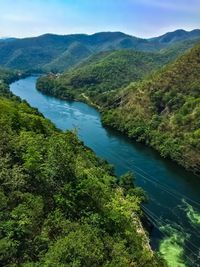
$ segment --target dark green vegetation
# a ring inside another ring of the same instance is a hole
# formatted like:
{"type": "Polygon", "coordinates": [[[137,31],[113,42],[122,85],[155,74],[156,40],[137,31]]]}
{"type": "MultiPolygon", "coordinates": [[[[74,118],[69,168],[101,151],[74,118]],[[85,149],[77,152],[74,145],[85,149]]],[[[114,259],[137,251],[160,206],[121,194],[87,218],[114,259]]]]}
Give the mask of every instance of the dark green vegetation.
{"type": "Polygon", "coordinates": [[[89,266],[153,266],[165,266],[157,256],[152,254],[148,246],[148,241],[141,229],[139,218],[141,214],[140,204],[143,200],[143,196],[138,188],[134,188],[131,175],[126,175],[117,181],[113,174],[112,168],[104,161],[96,157],[92,151],[84,146],[77,138],[74,132],[60,132],[53,125],[25,102],[10,94],[6,86],[1,85],[0,92],[0,206],[0,266],[7,266],[89,266]]]}
{"type": "Polygon", "coordinates": [[[14,71],[7,69],[1,69],[0,67],[0,79],[1,83],[10,83],[21,77],[23,77],[24,73],[22,73],[18,71],[14,71]]]}
{"type": "Polygon", "coordinates": [[[156,70],[160,67],[172,61],[185,51],[194,45],[194,41],[183,41],[169,48],[162,49],[159,53],[155,53],[141,52],[129,49],[123,50],[102,52],[90,57],[82,62],[77,67],[65,72],[63,75],[57,75],[49,74],[38,79],[37,88],[44,93],[56,96],[65,99],[76,99],[94,103],[98,105],[102,105],[109,101],[116,94],[116,90],[118,90],[129,85],[131,82],[140,80],[151,73],[151,72],[156,70]]]}
{"type": "Polygon", "coordinates": [[[125,49],[133,49],[141,51],[155,52],[183,41],[189,40],[195,42],[197,38],[200,38],[200,30],[195,30],[188,32],[181,30],[177,30],[177,31],[169,33],[159,37],[150,39],[144,39],[133,37],[120,32],[111,32],[99,33],[92,35],[79,34],[62,36],[50,34],[48,34],[33,38],[17,39],[13,38],[1,40],[0,45],[0,66],[25,70],[37,70],[59,72],[74,66],[83,60],[92,55],[103,51],[125,49]]]}
{"type": "Polygon", "coordinates": [[[102,98],[102,93],[118,89],[129,84],[132,80],[138,81],[150,72],[164,64],[169,59],[157,54],[151,53],[139,52],[132,50],[119,50],[121,51],[107,52],[103,52],[93,56],[79,65],[78,67],[67,72],[60,76],[54,75],[48,75],[40,78],[37,83],[37,88],[43,92],[49,94],[63,98],[70,99],[83,99],[82,93],[84,93],[94,101],[99,102],[98,97],[102,98]]]}
{"type": "Polygon", "coordinates": [[[0,89],[1,95],[7,96],[11,95],[11,94],[8,89],[8,83],[11,83],[20,78],[22,78],[26,76],[26,74],[18,71],[13,71],[6,69],[1,69],[0,67],[0,89]]]}
{"type": "MultiPolygon", "coordinates": [[[[145,142],[160,151],[162,156],[171,158],[186,168],[191,170],[198,174],[200,169],[199,124],[200,119],[199,114],[199,97],[200,93],[199,74],[199,46],[182,57],[173,64],[160,68],[166,64],[173,61],[188,49],[194,46],[194,41],[188,40],[176,43],[170,47],[161,49],[158,53],[150,53],[131,50],[123,50],[107,52],[102,52],[89,58],[74,68],[61,75],[49,75],[41,77],[37,83],[37,88],[44,93],[67,99],[75,99],[82,100],[95,105],[104,110],[103,122],[128,134],[129,137],[145,142]]],[[[160,39],[161,44],[167,38],[169,40],[169,34],[160,39]]]]}
{"type": "Polygon", "coordinates": [[[200,175],[200,45],[198,45],[188,52],[173,63],[163,68],[158,72],[153,74],[147,79],[138,83],[133,83],[119,93],[111,103],[107,110],[104,114],[103,119],[104,124],[109,125],[125,133],[130,137],[146,143],[157,149],[163,157],[169,157],[188,169],[200,175]]]}

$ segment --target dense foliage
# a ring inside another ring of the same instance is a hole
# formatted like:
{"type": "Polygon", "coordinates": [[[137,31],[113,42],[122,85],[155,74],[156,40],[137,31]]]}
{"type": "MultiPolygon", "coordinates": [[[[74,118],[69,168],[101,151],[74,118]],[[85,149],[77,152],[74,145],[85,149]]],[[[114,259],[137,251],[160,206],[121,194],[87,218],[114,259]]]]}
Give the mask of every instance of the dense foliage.
{"type": "Polygon", "coordinates": [[[139,141],[143,141],[157,149],[163,157],[169,157],[185,167],[200,175],[200,83],[200,45],[197,46],[173,63],[165,67],[147,79],[141,82],[132,84],[127,88],[121,91],[117,98],[103,116],[103,122],[116,128],[128,134],[129,137],[137,139],[139,141]]]}
{"type": "MultiPolygon", "coordinates": [[[[176,43],[167,48],[161,50],[157,53],[151,53],[143,52],[127,49],[115,51],[110,51],[98,53],[81,62],[78,66],[67,71],[63,75],[51,74],[41,77],[37,83],[37,88],[43,92],[64,99],[75,99],[82,100],[94,105],[99,106],[104,105],[111,100],[116,93],[117,90],[130,84],[130,82],[137,81],[143,79],[153,71],[166,64],[174,60],[188,49],[194,46],[198,39],[193,40],[188,40],[176,43]]],[[[61,63],[57,62],[58,66],[61,63]]]]}
{"type": "Polygon", "coordinates": [[[158,54],[139,52],[132,50],[119,50],[121,51],[106,52],[98,54],[90,58],[76,68],[69,71],[60,76],[54,75],[48,75],[40,78],[37,83],[37,88],[43,92],[62,98],[71,98],[79,99],[83,98],[82,93],[86,94],[90,98],[98,102],[97,96],[102,97],[102,93],[118,89],[129,84],[132,81],[137,81],[152,71],[165,63],[165,58],[158,54]]]}
{"type": "Polygon", "coordinates": [[[84,59],[92,55],[102,51],[125,49],[135,49],[141,51],[157,51],[163,48],[169,47],[175,43],[186,40],[194,40],[200,37],[200,30],[195,30],[188,32],[181,30],[177,30],[177,31],[169,33],[159,37],[150,39],[144,39],[138,38],[119,32],[108,32],[98,33],[91,35],[80,34],[68,35],[60,35],[46,34],[38,37],[21,39],[13,38],[5,39],[0,42],[0,66],[17,69],[28,70],[37,70],[59,72],[63,71],[72,67],[79,63],[84,59]]]}
{"type": "Polygon", "coordinates": [[[0,67],[0,96],[9,96],[13,95],[11,93],[8,89],[8,83],[11,83],[20,78],[22,78],[26,76],[26,74],[27,73],[14,70],[13,71],[6,69],[1,69],[0,67]]]}
{"type": "Polygon", "coordinates": [[[134,188],[131,177],[126,175],[117,182],[113,174],[112,168],[102,160],[96,157],[92,151],[84,146],[77,138],[74,132],[60,132],[47,120],[25,102],[18,99],[8,92],[4,86],[0,90],[0,266],[53,266],[57,267],[66,266],[121,266],[165,266],[148,248],[148,241],[140,227],[139,218],[141,214],[140,203],[143,199],[140,190],[134,188]]]}
{"type": "Polygon", "coordinates": [[[15,70],[14,72],[12,69],[12,71],[8,69],[1,69],[0,67],[0,79],[1,83],[10,83],[21,77],[22,77],[26,74],[23,72],[23,73],[19,71],[15,70]]]}

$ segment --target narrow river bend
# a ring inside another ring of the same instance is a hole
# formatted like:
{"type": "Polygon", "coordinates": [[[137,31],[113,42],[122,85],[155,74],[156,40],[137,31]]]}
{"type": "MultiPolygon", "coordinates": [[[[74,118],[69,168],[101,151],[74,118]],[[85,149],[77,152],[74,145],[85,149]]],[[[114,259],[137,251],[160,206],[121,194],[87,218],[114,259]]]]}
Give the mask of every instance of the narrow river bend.
{"type": "Polygon", "coordinates": [[[144,209],[152,223],[156,226],[151,234],[152,246],[162,252],[171,267],[194,266],[200,266],[200,179],[172,162],[168,160],[161,158],[158,153],[144,145],[132,141],[118,133],[107,129],[102,126],[99,112],[86,104],[80,102],[64,101],[43,94],[37,91],[35,86],[37,77],[32,76],[10,84],[10,88],[13,93],[25,100],[32,106],[37,108],[45,117],[49,119],[59,128],[63,130],[77,128],[80,139],[99,156],[107,160],[110,164],[114,165],[117,176],[131,170],[135,173],[136,180],[136,184],[141,187],[147,192],[149,199],[149,203],[144,205],[144,209]]]}

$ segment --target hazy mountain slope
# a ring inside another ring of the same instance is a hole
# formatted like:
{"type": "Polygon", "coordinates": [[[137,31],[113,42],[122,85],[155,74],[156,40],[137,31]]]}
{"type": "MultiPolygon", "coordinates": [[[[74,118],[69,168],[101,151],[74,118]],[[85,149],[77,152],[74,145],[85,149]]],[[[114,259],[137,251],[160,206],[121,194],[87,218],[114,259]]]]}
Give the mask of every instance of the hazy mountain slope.
{"type": "Polygon", "coordinates": [[[174,60],[183,54],[188,50],[190,49],[199,43],[200,43],[200,37],[198,38],[197,38],[190,40],[181,41],[173,44],[166,48],[161,49],[159,52],[161,56],[163,55],[166,59],[168,56],[169,61],[174,60]]]}
{"type": "Polygon", "coordinates": [[[55,73],[60,71],[61,70],[69,69],[72,66],[74,66],[84,59],[90,56],[92,52],[91,50],[87,48],[87,46],[80,44],[82,43],[75,42],[73,43],[72,43],[66,51],[65,51],[59,56],[48,64],[44,65],[43,69],[48,72],[50,71],[55,72],[55,73]]]}
{"type": "Polygon", "coordinates": [[[200,174],[200,83],[200,45],[197,46],[181,57],[174,63],[162,69],[148,79],[136,84],[132,84],[121,92],[114,102],[111,101],[110,107],[105,113],[103,119],[104,123],[126,133],[129,137],[137,139],[139,141],[143,141],[157,149],[162,156],[171,158],[188,169],[200,174]]]}
{"type": "Polygon", "coordinates": [[[1,40],[0,45],[0,66],[5,67],[27,70],[28,69],[35,69],[63,71],[66,68],[72,67],[88,56],[102,51],[126,49],[135,49],[141,51],[157,51],[163,48],[165,48],[179,41],[188,40],[194,40],[200,36],[200,30],[195,30],[191,32],[187,32],[182,30],[179,30],[160,37],[149,39],[144,39],[138,38],[119,32],[104,32],[91,35],[80,34],[68,35],[60,35],[46,34],[38,37],[21,39],[1,40]],[[78,47],[80,47],[80,52],[78,48],[78,47]]]}
{"type": "Polygon", "coordinates": [[[153,41],[153,40],[158,43],[163,45],[167,44],[171,44],[181,41],[189,40],[187,39],[193,40],[200,37],[200,30],[198,29],[193,30],[189,32],[180,29],[173,32],[169,32],[161,36],[154,38],[150,39],[153,41]]]}
{"type": "MultiPolygon", "coordinates": [[[[63,36],[48,34],[41,36],[32,38],[18,39],[14,40],[11,42],[0,42],[0,65],[13,68],[30,69],[34,69],[43,68],[44,65],[49,64],[53,61],[57,59],[59,62],[59,57],[61,57],[63,53],[70,53],[68,49],[73,51],[72,46],[77,43],[83,46],[89,51],[91,51],[90,54],[103,50],[116,49],[122,48],[127,46],[123,44],[123,40],[130,39],[131,41],[130,46],[132,46],[132,43],[136,38],[130,37],[122,33],[100,33],[89,36],[83,34],[81,35],[73,35],[63,36]]],[[[75,52],[75,57],[79,57],[78,56],[75,52]]],[[[80,53],[77,48],[78,55],[80,53]]],[[[86,57],[89,56],[87,52],[86,57]]],[[[57,65],[53,66],[54,69],[57,65]]],[[[64,60],[66,59],[64,55],[64,60]]]]}

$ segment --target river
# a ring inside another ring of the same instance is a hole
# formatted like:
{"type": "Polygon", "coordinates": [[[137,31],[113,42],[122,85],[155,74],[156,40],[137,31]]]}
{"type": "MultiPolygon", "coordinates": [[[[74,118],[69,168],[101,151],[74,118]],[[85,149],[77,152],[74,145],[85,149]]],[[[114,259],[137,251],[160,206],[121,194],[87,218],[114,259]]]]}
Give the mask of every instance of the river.
{"type": "Polygon", "coordinates": [[[134,172],[136,185],[141,187],[147,192],[149,199],[148,203],[144,205],[144,209],[150,220],[155,226],[151,233],[151,241],[152,247],[160,251],[164,256],[171,267],[176,267],[189,266],[193,267],[200,266],[200,179],[176,164],[169,160],[161,158],[157,152],[146,146],[135,142],[114,131],[107,129],[102,126],[99,112],[86,104],[79,102],[60,100],[50,96],[45,95],[36,90],[36,75],[20,80],[11,84],[10,88],[13,93],[25,100],[32,106],[37,108],[45,117],[49,119],[60,129],[65,130],[76,128],[80,139],[99,156],[105,159],[114,166],[117,175],[121,175],[130,170],[134,172]]]}

